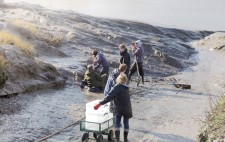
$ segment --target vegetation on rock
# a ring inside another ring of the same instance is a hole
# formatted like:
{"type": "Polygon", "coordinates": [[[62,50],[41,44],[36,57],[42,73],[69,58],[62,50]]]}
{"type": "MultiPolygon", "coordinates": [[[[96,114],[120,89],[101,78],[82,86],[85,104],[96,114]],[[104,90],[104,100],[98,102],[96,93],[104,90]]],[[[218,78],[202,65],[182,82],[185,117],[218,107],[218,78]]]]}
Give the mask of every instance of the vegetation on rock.
{"type": "Polygon", "coordinates": [[[0,86],[2,86],[5,82],[7,79],[7,77],[5,75],[6,65],[7,61],[3,55],[0,55],[0,86]]]}
{"type": "Polygon", "coordinates": [[[202,128],[201,132],[198,137],[200,142],[206,142],[217,141],[221,141],[225,140],[225,96],[223,96],[218,102],[216,106],[208,116],[206,122],[205,121],[206,125],[202,128]]]}
{"type": "Polygon", "coordinates": [[[14,34],[13,34],[6,30],[2,30],[1,32],[0,30],[0,44],[3,45],[13,45],[18,48],[23,52],[27,54],[28,55],[33,55],[35,51],[34,46],[32,44],[28,43],[22,39],[18,36],[14,34]]]}

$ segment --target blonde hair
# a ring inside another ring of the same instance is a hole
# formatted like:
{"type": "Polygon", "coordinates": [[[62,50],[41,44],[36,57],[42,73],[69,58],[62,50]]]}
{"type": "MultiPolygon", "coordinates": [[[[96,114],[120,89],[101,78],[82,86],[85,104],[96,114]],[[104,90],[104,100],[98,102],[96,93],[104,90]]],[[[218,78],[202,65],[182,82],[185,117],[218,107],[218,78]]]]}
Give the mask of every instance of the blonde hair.
{"type": "Polygon", "coordinates": [[[127,69],[127,65],[125,64],[120,64],[119,69],[120,72],[125,72],[127,69]]]}
{"type": "Polygon", "coordinates": [[[127,78],[126,74],[122,73],[117,77],[116,82],[118,84],[126,84],[128,79],[127,78]]]}

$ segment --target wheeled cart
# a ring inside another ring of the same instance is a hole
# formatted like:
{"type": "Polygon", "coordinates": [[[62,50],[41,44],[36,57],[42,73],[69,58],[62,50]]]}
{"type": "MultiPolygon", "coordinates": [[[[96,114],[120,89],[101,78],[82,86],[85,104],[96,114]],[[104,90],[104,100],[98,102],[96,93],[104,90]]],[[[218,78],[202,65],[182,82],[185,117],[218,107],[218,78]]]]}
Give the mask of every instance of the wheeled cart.
{"type": "Polygon", "coordinates": [[[82,137],[82,142],[88,142],[89,139],[91,139],[90,136],[91,133],[93,133],[93,136],[96,141],[97,142],[103,142],[103,135],[107,135],[108,136],[108,140],[111,141],[113,140],[114,132],[112,129],[114,125],[115,121],[114,117],[107,120],[107,121],[100,123],[93,122],[89,122],[84,120],[80,122],[80,131],[84,131],[85,132],[82,137]]]}

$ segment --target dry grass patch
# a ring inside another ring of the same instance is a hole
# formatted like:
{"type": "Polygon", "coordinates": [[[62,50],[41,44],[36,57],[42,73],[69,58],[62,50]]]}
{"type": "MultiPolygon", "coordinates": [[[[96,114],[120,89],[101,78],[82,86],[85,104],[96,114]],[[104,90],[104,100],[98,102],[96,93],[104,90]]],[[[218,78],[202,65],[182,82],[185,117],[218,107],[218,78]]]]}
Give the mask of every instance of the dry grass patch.
{"type": "Polygon", "coordinates": [[[49,35],[46,39],[45,39],[48,44],[53,46],[56,47],[60,46],[61,45],[62,37],[57,36],[59,37],[57,37],[49,35]]]}
{"type": "MultiPolygon", "coordinates": [[[[25,29],[29,31],[35,35],[40,36],[42,36],[40,32],[37,27],[33,24],[27,21],[23,21],[18,19],[14,21],[9,22],[12,24],[18,27],[25,29]]],[[[44,39],[48,44],[49,45],[57,47],[61,45],[62,37],[58,36],[54,36],[50,34],[48,34],[44,39]]]]}
{"type": "Polygon", "coordinates": [[[0,44],[3,45],[13,45],[18,48],[23,52],[27,54],[28,55],[33,55],[35,52],[34,46],[32,44],[28,43],[20,38],[19,36],[12,34],[9,32],[5,30],[1,31],[0,32],[0,44]]]}
{"type": "Polygon", "coordinates": [[[32,33],[34,34],[38,34],[38,29],[35,25],[31,23],[26,21],[16,20],[14,21],[13,21],[10,23],[18,27],[20,27],[26,29],[32,33]]]}
{"type": "Polygon", "coordinates": [[[225,96],[223,96],[218,102],[216,107],[213,110],[207,117],[206,124],[202,129],[201,132],[198,137],[200,142],[204,142],[219,141],[225,138],[225,96]]]}
{"type": "Polygon", "coordinates": [[[0,55],[0,73],[2,73],[5,69],[7,61],[3,55],[0,55]]]}
{"type": "Polygon", "coordinates": [[[6,64],[7,62],[6,58],[2,55],[0,55],[0,86],[5,83],[5,81],[7,80],[7,76],[6,78],[4,71],[5,73],[6,68],[6,64]]]}

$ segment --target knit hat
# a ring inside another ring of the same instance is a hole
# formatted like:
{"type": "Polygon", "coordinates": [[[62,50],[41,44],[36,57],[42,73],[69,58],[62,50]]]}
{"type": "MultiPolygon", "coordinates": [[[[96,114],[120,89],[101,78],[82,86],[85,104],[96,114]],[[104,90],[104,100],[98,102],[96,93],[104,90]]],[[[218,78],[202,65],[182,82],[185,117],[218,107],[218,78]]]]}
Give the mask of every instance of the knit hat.
{"type": "Polygon", "coordinates": [[[136,43],[139,48],[140,46],[141,48],[142,44],[141,40],[138,40],[134,42],[136,43]]]}

